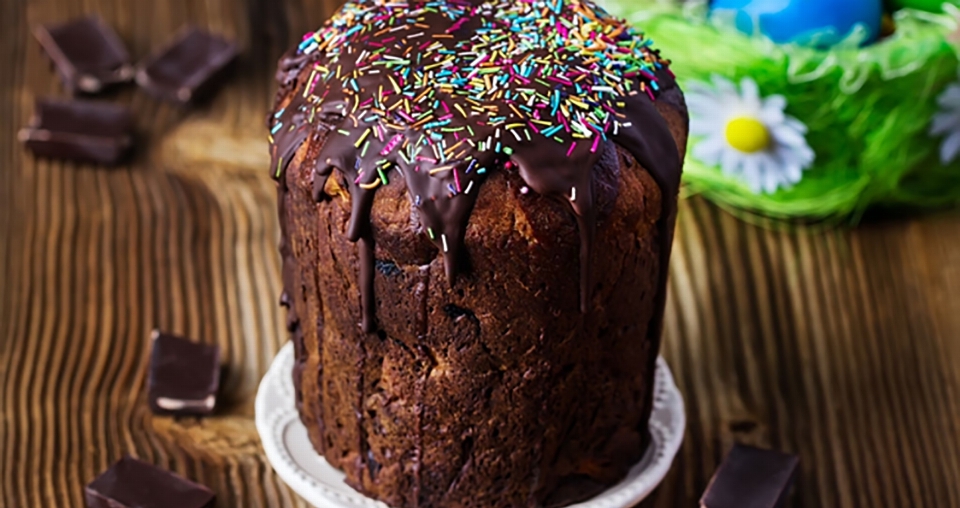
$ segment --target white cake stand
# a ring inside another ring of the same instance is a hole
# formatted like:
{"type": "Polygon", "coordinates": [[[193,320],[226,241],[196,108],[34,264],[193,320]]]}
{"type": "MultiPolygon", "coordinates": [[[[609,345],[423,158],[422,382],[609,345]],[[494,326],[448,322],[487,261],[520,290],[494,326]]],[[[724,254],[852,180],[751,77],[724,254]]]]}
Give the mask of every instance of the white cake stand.
{"type": "MultiPolygon", "coordinates": [[[[280,350],[260,384],[256,399],[256,424],[267,458],[280,478],[309,503],[319,508],[388,508],[385,504],[363,496],[344,483],[344,474],[331,466],[312,448],[306,429],[299,419],[295,406],[295,399],[291,376],[293,361],[293,346],[289,343],[280,350]]],[[[644,456],[630,471],[627,478],[590,500],[574,505],[569,508],[629,508],[648,496],[664,478],[681,444],[685,427],[684,403],[667,364],[661,356],[657,364],[654,407],[649,427],[653,442],[644,456]]]]}

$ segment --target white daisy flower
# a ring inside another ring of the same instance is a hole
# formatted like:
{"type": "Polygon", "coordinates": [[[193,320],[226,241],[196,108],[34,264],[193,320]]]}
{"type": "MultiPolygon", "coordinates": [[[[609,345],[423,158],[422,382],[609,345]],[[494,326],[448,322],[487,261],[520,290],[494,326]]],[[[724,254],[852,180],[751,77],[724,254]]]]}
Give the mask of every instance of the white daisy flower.
{"type": "Polygon", "coordinates": [[[692,155],[707,165],[720,167],[725,174],[742,179],[754,193],[764,192],[771,193],[781,187],[788,188],[801,179],[803,170],[809,168],[816,156],[805,140],[806,126],[795,118],[785,115],[786,99],[780,95],[761,97],[756,81],[744,77],[739,87],[725,78],[715,75],[710,83],[694,83],[686,89],[686,98],[691,118],[690,133],[702,138],[692,150],[692,155]]]}
{"type": "Polygon", "coordinates": [[[945,165],[951,163],[960,156],[960,83],[956,83],[947,87],[945,91],[939,96],[937,102],[941,111],[934,115],[929,133],[934,136],[944,136],[941,146],[940,153],[941,162],[945,165]]]}

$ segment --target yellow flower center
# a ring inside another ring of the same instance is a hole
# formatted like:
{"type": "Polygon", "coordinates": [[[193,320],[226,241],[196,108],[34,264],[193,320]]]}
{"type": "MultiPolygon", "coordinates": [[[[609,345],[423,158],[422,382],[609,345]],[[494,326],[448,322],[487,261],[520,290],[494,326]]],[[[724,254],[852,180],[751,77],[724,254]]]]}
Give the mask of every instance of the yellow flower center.
{"type": "Polygon", "coordinates": [[[727,124],[725,131],[725,137],[730,146],[744,153],[753,153],[761,151],[769,147],[771,141],[771,137],[768,129],[762,122],[755,118],[749,117],[736,117],[727,124]]]}

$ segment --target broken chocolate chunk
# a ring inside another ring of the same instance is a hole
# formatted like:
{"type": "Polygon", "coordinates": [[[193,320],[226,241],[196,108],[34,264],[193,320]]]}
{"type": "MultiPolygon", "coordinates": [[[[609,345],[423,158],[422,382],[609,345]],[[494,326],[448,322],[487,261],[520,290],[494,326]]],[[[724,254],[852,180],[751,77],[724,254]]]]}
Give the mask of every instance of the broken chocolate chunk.
{"type": "Polygon", "coordinates": [[[792,484],[799,460],[796,456],[780,452],[736,444],[726,457],[714,475],[700,501],[701,508],[775,508],[781,506],[787,495],[792,484]]]}
{"type": "Polygon", "coordinates": [[[106,164],[115,164],[121,161],[133,144],[133,119],[128,110],[120,105],[89,101],[67,101],[40,99],[35,103],[35,112],[29,124],[18,133],[19,140],[36,155],[106,164]]]}
{"type": "Polygon", "coordinates": [[[47,54],[51,58],[67,89],[72,93],[96,93],[109,85],[128,81],[133,78],[134,71],[129,54],[117,34],[98,17],[91,16],[56,25],[35,27],[34,34],[47,54]]]}
{"type": "Polygon", "coordinates": [[[209,488],[183,478],[173,473],[126,455],[85,487],[85,499],[87,508],[212,508],[215,503],[215,495],[209,488]]]}
{"type": "Polygon", "coordinates": [[[237,56],[237,46],[223,38],[194,27],[187,27],[174,40],[142,64],[137,71],[136,80],[139,85],[156,97],[183,105],[199,99],[213,90],[228,65],[237,56]]]}
{"type": "Polygon", "coordinates": [[[159,332],[155,330],[152,335],[152,347],[148,378],[148,396],[151,409],[157,414],[190,415],[206,415],[211,413],[215,406],[220,374],[219,358],[220,354],[218,346],[193,342],[187,339],[159,332]]]}

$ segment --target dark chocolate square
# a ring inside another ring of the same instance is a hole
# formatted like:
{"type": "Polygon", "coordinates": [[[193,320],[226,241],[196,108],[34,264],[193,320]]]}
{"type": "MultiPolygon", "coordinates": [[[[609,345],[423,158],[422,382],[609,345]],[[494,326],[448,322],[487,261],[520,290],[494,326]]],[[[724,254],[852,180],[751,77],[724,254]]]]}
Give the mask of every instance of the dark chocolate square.
{"type": "Polygon", "coordinates": [[[700,501],[702,508],[775,508],[780,506],[786,497],[792,484],[800,460],[796,456],[771,450],[766,450],[744,445],[736,444],[718,468],[700,501]]]}
{"type": "Polygon", "coordinates": [[[218,346],[198,343],[179,337],[154,331],[152,335],[152,347],[148,378],[148,396],[151,409],[157,414],[190,415],[206,415],[211,413],[215,406],[220,374],[220,354],[218,346]]]}
{"type": "Polygon", "coordinates": [[[28,125],[19,132],[18,137],[25,146],[39,156],[60,158],[106,164],[114,164],[123,159],[133,143],[133,120],[129,111],[122,106],[108,103],[89,101],[37,99],[35,106],[35,112],[28,125]]]}
{"type": "Polygon", "coordinates": [[[175,474],[126,455],[85,487],[85,501],[88,508],[212,508],[215,503],[215,494],[206,487],[183,478],[175,474]]]}
{"type": "Polygon", "coordinates": [[[180,32],[172,41],[151,57],[141,64],[136,74],[136,82],[147,91],[159,98],[181,104],[185,104],[201,98],[212,91],[225,69],[237,55],[237,45],[223,38],[194,27],[188,27],[180,32]]]}
{"type": "Polygon", "coordinates": [[[117,34],[98,17],[90,16],[55,25],[34,27],[34,34],[47,54],[51,58],[67,89],[72,93],[80,92],[95,93],[112,84],[129,81],[134,77],[134,71],[129,54],[117,34]]]}

